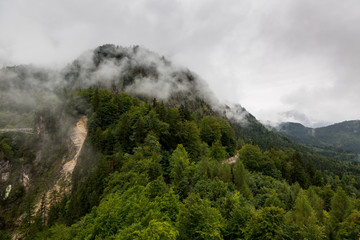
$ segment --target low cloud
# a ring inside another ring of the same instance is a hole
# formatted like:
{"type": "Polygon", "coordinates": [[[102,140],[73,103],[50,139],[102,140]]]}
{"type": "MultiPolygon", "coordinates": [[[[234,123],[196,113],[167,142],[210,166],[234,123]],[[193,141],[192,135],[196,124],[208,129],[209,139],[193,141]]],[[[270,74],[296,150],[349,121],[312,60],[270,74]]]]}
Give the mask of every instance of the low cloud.
{"type": "Polygon", "coordinates": [[[212,106],[214,110],[225,114],[230,118],[240,122],[245,120],[246,111],[238,106],[231,108],[227,107],[218,100],[202,79],[187,69],[177,66],[158,54],[137,46],[128,48],[111,45],[104,45],[92,51],[87,51],[62,70],[39,68],[31,66],[21,66],[5,68],[0,71],[0,82],[2,82],[2,111],[16,109],[20,112],[29,112],[42,107],[56,109],[55,105],[59,105],[63,102],[59,99],[64,97],[58,95],[63,87],[75,90],[95,86],[127,93],[132,95],[158,99],[167,102],[169,98],[179,97],[194,101],[200,98],[212,106]]]}
{"type": "MultiPolygon", "coordinates": [[[[333,122],[349,119],[358,119],[360,115],[357,104],[360,100],[360,82],[356,79],[360,72],[358,65],[360,60],[359,31],[360,6],[357,0],[342,2],[334,0],[305,0],[283,1],[279,0],[241,1],[232,0],[224,2],[212,0],[187,1],[137,0],[125,2],[121,1],[69,1],[16,0],[0,2],[0,66],[15,64],[27,64],[31,63],[60,68],[84,51],[109,42],[125,46],[138,44],[168,57],[176,63],[187,67],[201,76],[220,99],[240,103],[261,120],[273,120],[283,117],[282,112],[295,111],[304,113],[311,121],[318,122],[324,121],[333,122]]],[[[116,72],[106,76],[111,79],[116,76],[116,72]]],[[[141,61],[144,56],[139,53],[137,61],[141,61]]]]}

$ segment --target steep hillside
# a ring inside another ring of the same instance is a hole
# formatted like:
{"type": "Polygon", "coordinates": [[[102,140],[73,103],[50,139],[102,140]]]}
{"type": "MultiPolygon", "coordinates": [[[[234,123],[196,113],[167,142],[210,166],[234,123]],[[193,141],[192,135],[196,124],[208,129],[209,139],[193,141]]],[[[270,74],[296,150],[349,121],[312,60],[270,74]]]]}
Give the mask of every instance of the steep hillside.
{"type": "MultiPolygon", "coordinates": [[[[256,239],[265,234],[271,238],[300,239],[320,239],[326,236],[344,236],[346,227],[342,222],[355,219],[349,214],[357,209],[360,192],[360,165],[356,163],[342,162],[317,154],[318,148],[308,148],[292,141],[287,137],[267,129],[240,105],[226,105],[217,100],[201,78],[186,68],[175,66],[163,57],[137,46],[127,48],[110,45],[104,45],[87,52],[60,71],[26,66],[7,67],[0,71],[1,92],[0,113],[0,205],[0,238],[53,239],[155,239],[206,239],[256,239]],[[336,205],[337,201],[350,203],[343,208],[336,205]],[[338,209],[346,210],[339,221],[338,209]],[[264,224],[269,219],[271,226],[264,224]]],[[[313,130],[289,125],[287,131],[293,131],[305,138],[313,130]]],[[[319,138],[326,139],[324,132],[319,138]]]]}
{"type": "MultiPolygon", "coordinates": [[[[102,89],[90,88],[76,92],[92,105],[88,112],[88,141],[100,155],[95,162],[88,158],[80,158],[73,176],[73,191],[70,195],[50,209],[48,225],[39,225],[39,231],[30,232],[39,239],[94,239],[98,238],[133,239],[150,239],[159,237],[166,239],[232,239],[236,238],[257,239],[270,234],[271,239],[283,238],[296,239],[319,239],[336,235],[341,239],[348,234],[357,234],[356,230],[348,230],[342,220],[335,219],[341,207],[341,216],[349,221],[355,217],[347,212],[356,211],[357,207],[349,203],[358,201],[360,195],[359,166],[354,163],[351,167],[358,172],[351,172],[345,164],[338,164],[343,175],[339,175],[329,169],[322,172],[315,168],[311,161],[305,161],[300,152],[293,150],[287,153],[272,147],[263,152],[258,146],[236,142],[234,131],[227,119],[214,115],[201,115],[186,108],[170,108],[161,103],[156,102],[148,103],[122,93],[118,94],[102,89]],[[230,164],[225,160],[237,152],[236,157],[229,159],[230,164]],[[300,222],[298,215],[305,217],[300,222]]],[[[322,160],[313,155],[314,160],[322,160]]]]}
{"type": "Polygon", "coordinates": [[[293,140],[302,144],[315,148],[320,149],[323,154],[330,154],[330,151],[332,151],[334,156],[339,153],[343,153],[340,157],[345,160],[357,160],[360,152],[360,121],[357,120],[353,121],[347,121],[339,123],[325,127],[317,128],[308,128],[298,123],[283,123],[279,125],[276,129],[279,133],[289,137],[293,140]]]}
{"type": "Polygon", "coordinates": [[[202,79],[194,73],[185,68],[173,65],[170,61],[159,55],[150,51],[137,46],[130,48],[126,48],[108,44],[99,47],[92,51],[85,53],[71,64],[66,67],[62,73],[66,81],[66,86],[74,90],[81,89],[91,86],[107,89],[114,93],[126,93],[145,101],[151,102],[155,99],[162,102],[168,107],[174,107],[178,108],[184,105],[189,111],[198,113],[202,116],[212,114],[223,117],[227,117],[230,121],[238,138],[242,138],[247,143],[255,143],[265,150],[269,147],[270,143],[281,148],[292,148],[297,147],[289,139],[268,130],[239,104],[227,105],[220,102],[202,79]]]}
{"type": "Polygon", "coordinates": [[[315,129],[315,137],[321,141],[339,148],[360,153],[360,120],[354,121],[347,121],[339,123],[325,127],[315,129]]]}

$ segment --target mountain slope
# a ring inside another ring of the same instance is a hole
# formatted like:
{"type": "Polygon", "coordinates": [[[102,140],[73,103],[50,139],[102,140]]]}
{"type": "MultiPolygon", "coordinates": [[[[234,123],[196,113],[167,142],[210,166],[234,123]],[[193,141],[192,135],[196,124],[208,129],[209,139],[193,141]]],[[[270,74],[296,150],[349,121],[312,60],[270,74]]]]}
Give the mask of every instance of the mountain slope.
{"type": "Polygon", "coordinates": [[[324,150],[331,150],[344,153],[348,152],[349,156],[344,159],[348,159],[353,152],[353,159],[349,160],[355,160],[359,157],[356,155],[360,153],[360,120],[356,120],[352,121],[347,121],[331,125],[326,127],[316,128],[308,128],[298,123],[282,123],[275,129],[280,133],[291,138],[293,140],[302,144],[312,147],[319,148],[324,150]]]}
{"type": "Polygon", "coordinates": [[[343,187],[352,202],[360,193],[360,165],[355,163],[340,162],[317,154],[313,150],[293,142],[289,138],[267,129],[240,105],[229,106],[220,102],[197,75],[187,69],[175,66],[163,57],[140,47],[123,48],[112,45],[105,45],[87,52],[60,71],[24,66],[6,68],[0,71],[1,93],[4,101],[0,102],[1,128],[33,127],[33,134],[13,133],[0,133],[0,193],[0,229],[7,233],[21,232],[23,237],[29,239],[94,239],[101,238],[134,239],[150,239],[154,235],[183,239],[200,238],[221,239],[248,238],[257,238],[256,228],[252,226],[260,215],[270,210],[280,215],[281,226],[272,226],[277,229],[286,229],[286,233],[278,231],[273,234],[297,235],[299,239],[312,239],[299,223],[283,216],[286,210],[288,216],[293,216],[296,202],[302,202],[307,188],[314,188],[308,198],[313,202],[325,202],[326,206],[315,206],[321,216],[312,216],[315,231],[321,237],[327,223],[321,222],[323,211],[329,211],[331,198],[339,185],[343,187]],[[232,165],[224,164],[224,160],[238,152],[239,159],[232,165]],[[71,188],[67,183],[61,188],[56,187],[61,179],[71,180],[71,188]],[[187,225],[191,217],[196,211],[195,225],[187,225]],[[234,223],[242,225],[234,229],[234,223]],[[298,195],[303,197],[295,201],[298,195]]]}
{"type": "Polygon", "coordinates": [[[72,89],[82,89],[90,86],[94,86],[107,89],[115,93],[123,92],[139,98],[148,102],[150,102],[155,98],[169,107],[177,107],[184,106],[190,111],[202,115],[215,114],[219,116],[228,118],[234,128],[237,138],[241,138],[247,143],[255,143],[265,150],[272,144],[280,148],[291,148],[295,147],[294,143],[280,135],[268,130],[252,115],[247,112],[240,104],[226,105],[220,102],[202,79],[194,73],[187,69],[182,67],[176,66],[161,56],[138,46],[127,48],[106,44],[84,54],[63,70],[63,74],[68,87],[72,89]]]}
{"type": "Polygon", "coordinates": [[[347,121],[339,123],[325,127],[315,129],[315,137],[323,142],[334,146],[340,148],[358,153],[360,153],[360,120],[355,120],[353,121],[347,121]]]}

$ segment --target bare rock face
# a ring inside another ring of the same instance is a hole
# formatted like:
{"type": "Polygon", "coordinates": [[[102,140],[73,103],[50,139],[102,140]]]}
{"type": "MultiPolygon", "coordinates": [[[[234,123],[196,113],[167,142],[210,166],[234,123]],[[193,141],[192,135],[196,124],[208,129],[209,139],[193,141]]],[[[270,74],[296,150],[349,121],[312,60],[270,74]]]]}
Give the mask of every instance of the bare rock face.
{"type": "Polygon", "coordinates": [[[10,165],[9,161],[0,161],[0,175],[1,179],[0,180],[4,182],[7,182],[9,180],[10,174],[10,165]]]}
{"type": "MultiPolygon", "coordinates": [[[[85,140],[86,139],[87,131],[86,127],[87,119],[84,115],[78,121],[76,125],[73,129],[70,135],[70,138],[75,147],[75,154],[71,160],[67,162],[63,165],[62,172],[67,175],[71,175],[76,165],[78,157],[80,153],[85,140]]],[[[72,178],[68,179],[71,180],[71,179],[72,178]]]]}
{"type": "Polygon", "coordinates": [[[23,166],[20,172],[20,179],[19,179],[22,184],[25,188],[27,190],[28,190],[30,186],[31,172],[32,165],[30,164],[26,164],[28,165],[23,166]]]}
{"type": "Polygon", "coordinates": [[[238,158],[239,156],[238,152],[236,155],[231,157],[227,159],[226,158],[226,163],[230,164],[234,164],[238,158]]]}
{"type": "Polygon", "coordinates": [[[10,176],[10,172],[5,172],[1,174],[1,180],[5,182],[8,181],[8,180],[10,176]]]}
{"type": "Polygon", "coordinates": [[[4,200],[7,199],[11,191],[12,187],[12,185],[8,185],[6,189],[4,199],[3,197],[4,200]]]}
{"type": "Polygon", "coordinates": [[[36,165],[40,163],[42,159],[42,151],[40,150],[36,152],[36,156],[34,161],[34,165],[36,165]]]}
{"type": "MultiPolygon", "coordinates": [[[[77,122],[75,127],[69,132],[69,137],[73,146],[69,146],[74,149],[68,157],[64,157],[62,166],[56,181],[54,185],[49,187],[48,189],[37,202],[35,205],[35,212],[39,212],[42,204],[46,209],[50,209],[50,204],[61,200],[62,196],[70,192],[71,190],[71,179],[73,171],[75,167],[87,135],[87,127],[86,129],[87,118],[83,115],[77,122]]],[[[44,211],[44,216],[43,216],[45,223],[47,220],[47,211],[44,211]]]]}

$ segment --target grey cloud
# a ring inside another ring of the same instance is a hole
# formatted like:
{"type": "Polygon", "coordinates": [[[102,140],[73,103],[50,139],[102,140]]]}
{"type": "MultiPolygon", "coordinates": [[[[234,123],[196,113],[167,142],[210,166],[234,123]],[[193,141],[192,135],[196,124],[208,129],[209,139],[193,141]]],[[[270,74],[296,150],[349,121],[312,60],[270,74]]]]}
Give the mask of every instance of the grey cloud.
{"type": "MultiPolygon", "coordinates": [[[[338,1],[334,0],[305,0],[283,1],[279,0],[241,1],[174,1],[152,0],[117,1],[107,0],[100,2],[92,0],[69,1],[16,0],[1,2],[0,11],[0,65],[27,63],[31,62],[47,66],[56,64],[61,68],[84,51],[106,43],[112,43],[126,46],[138,44],[168,57],[175,62],[196,72],[203,78],[219,98],[234,102],[239,102],[257,116],[264,120],[276,120],[283,117],[282,112],[297,111],[306,114],[312,124],[323,120],[331,122],[359,118],[360,112],[357,107],[360,97],[360,82],[356,79],[360,72],[358,67],[360,60],[359,30],[360,4],[355,0],[338,1]]],[[[90,82],[95,81],[99,76],[110,79],[115,78],[121,72],[106,72],[113,62],[102,66],[90,82]]],[[[172,87],[164,84],[165,90],[172,87]]]]}
{"type": "Polygon", "coordinates": [[[265,45],[265,56],[271,56],[271,62],[262,62],[269,68],[273,68],[275,72],[293,71],[293,76],[289,72],[289,84],[295,79],[299,87],[280,93],[282,106],[279,113],[290,110],[304,112],[311,120],[310,122],[303,120],[304,124],[315,124],[322,121],[333,122],[348,119],[359,119],[360,113],[355,106],[355,102],[360,102],[360,83],[358,79],[360,72],[359,66],[360,60],[360,28],[358,24],[360,17],[360,5],[358,1],[318,1],[274,1],[274,5],[268,8],[269,14],[262,16],[258,26],[257,38],[265,45]],[[288,63],[294,66],[290,68],[285,68],[288,63]]]}

